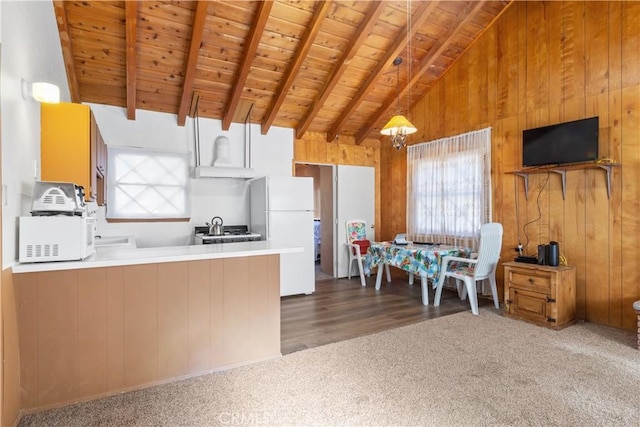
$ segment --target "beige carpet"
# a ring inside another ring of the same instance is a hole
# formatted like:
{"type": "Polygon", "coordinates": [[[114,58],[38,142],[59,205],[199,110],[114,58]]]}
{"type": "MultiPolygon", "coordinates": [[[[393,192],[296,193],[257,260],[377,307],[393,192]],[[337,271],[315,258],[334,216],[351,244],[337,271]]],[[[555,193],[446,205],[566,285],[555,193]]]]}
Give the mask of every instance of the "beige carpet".
{"type": "Polygon", "coordinates": [[[465,312],[351,340],[290,354],[282,358],[210,375],[24,417],[20,425],[53,425],[76,426],[104,425],[123,426],[283,425],[300,426],[360,425],[445,426],[471,425],[514,426],[640,426],[640,351],[635,349],[635,334],[587,323],[578,324],[557,332],[500,316],[491,309],[481,309],[479,317],[465,312]]]}

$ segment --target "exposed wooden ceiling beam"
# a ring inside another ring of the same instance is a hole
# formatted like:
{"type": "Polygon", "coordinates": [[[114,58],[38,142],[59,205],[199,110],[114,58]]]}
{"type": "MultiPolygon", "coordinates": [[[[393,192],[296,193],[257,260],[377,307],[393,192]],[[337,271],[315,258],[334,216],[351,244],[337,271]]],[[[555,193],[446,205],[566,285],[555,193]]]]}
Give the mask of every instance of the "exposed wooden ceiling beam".
{"type": "Polygon", "coordinates": [[[437,6],[437,2],[421,2],[415,13],[411,18],[411,33],[408,29],[409,23],[403,28],[388,50],[386,55],[381,59],[375,69],[371,70],[368,78],[360,87],[341,115],[337,122],[333,125],[327,135],[327,142],[333,141],[340,132],[350,117],[364,100],[366,95],[374,84],[383,76],[382,71],[388,64],[391,59],[395,59],[406,45],[408,39],[412,38],[429,15],[437,6]]]}
{"type": "Polygon", "coordinates": [[[356,38],[349,46],[331,73],[320,92],[320,96],[314,100],[304,117],[299,123],[296,130],[296,138],[300,139],[304,134],[334,88],[363,43],[368,38],[385,6],[383,2],[373,2],[362,21],[355,32],[356,38]]]}
{"type": "Polygon", "coordinates": [[[470,4],[472,10],[468,10],[465,17],[456,25],[450,28],[446,34],[438,40],[436,49],[431,49],[421,62],[418,70],[411,73],[411,80],[406,83],[400,90],[398,94],[391,97],[378,111],[375,116],[368,121],[366,126],[362,128],[356,135],[355,141],[357,145],[361,144],[370,132],[374,129],[377,122],[388,115],[388,111],[395,105],[397,97],[401,98],[405,96],[411,87],[415,85],[429,68],[449,46],[462,29],[473,19],[475,15],[483,6],[486,0],[482,0],[470,4]]]}
{"type": "Polygon", "coordinates": [[[188,112],[194,97],[192,90],[195,73],[200,49],[201,48],[202,40],[209,3],[208,1],[203,0],[197,2],[196,8],[193,21],[191,39],[188,54],[182,89],[182,94],[177,117],[179,126],[184,126],[188,112]]]}
{"type": "Polygon", "coordinates": [[[324,19],[328,13],[334,1],[321,1],[318,5],[310,22],[307,26],[307,30],[301,39],[299,48],[295,54],[280,86],[276,92],[275,98],[268,110],[262,123],[261,132],[263,135],[267,133],[286,97],[308,53],[312,46],[324,19]]]}
{"type": "Polygon", "coordinates": [[[242,55],[240,62],[239,71],[233,85],[233,89],[227,104],[222,123],[222,129],[227,130],[229,129],[234,113],[239,101],[248,76],[268,19],[273,5],[273,0],[258,1],[255,17],[246,40],[246,47],[242,55]]]}
{"type": "Polygon", "coordinates": [[[67,16],[65,6],[65,2],[61,0],[54,0],[53,2],[62,50],[64,62],[70,94],[71,102],[76,103],[81,103],[79,85],[76,73],[75,64],[73,54],[73,45],[69,29],[67,16]]]}
{"type": "Polygon", "coordinates": [[[136,101],[136,85],[137,77],[136,73],[137,67],[136,57],[137,29],[137,19],[138,1],[130,1],[125,3],[126,42],[126,98],[127,118],[130,120],[135,120],[136,101]]]}

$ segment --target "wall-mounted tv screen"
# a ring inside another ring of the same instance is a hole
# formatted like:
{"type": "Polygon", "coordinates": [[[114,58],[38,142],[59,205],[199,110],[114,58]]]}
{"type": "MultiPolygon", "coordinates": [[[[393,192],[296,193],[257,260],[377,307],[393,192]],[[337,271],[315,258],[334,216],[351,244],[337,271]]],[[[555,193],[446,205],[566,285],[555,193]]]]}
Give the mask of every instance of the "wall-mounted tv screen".
{"type": "Polygon", "coordinates": [[[599,121],[598,117],[584,119],[536,128],[523,131],[523,141],[522,162],[523,166],[555,165],[593,161],[598,160],[598,139],[599,121]]]}

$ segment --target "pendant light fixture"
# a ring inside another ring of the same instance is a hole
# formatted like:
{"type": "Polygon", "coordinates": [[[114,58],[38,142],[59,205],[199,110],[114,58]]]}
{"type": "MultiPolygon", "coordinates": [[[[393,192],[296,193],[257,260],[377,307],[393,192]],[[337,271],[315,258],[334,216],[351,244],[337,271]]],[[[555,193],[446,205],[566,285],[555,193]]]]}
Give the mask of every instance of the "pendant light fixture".
{"type": "Polygon", "coordinates": [[[406,146],[406,136],[417,132],[417,129],[407,118],[400,114],[399,83],[399,67],[402,62],[402,58],[399,57],[394,60],[393,64],[397,67],[397,109],[396,113],[382,129],[380,133],[391,137],[392,146],[399,150],[405,146],[406,146]]]}
{"type": "MultiPolygon", "coordinates": [[[[397,84],[396,88],[397,94],[397,106],[396,113],[381,130],[380,133],[391,137],[392,146],[398,150],[406,146],[406,136],[417,132],[417,129],[407,118],[400,114],[399,76],[400,66],[402,58],[398,57],[393,61],[393,65],[397,67],[397,84]]],[[[411,53],[412,49],[411,44],[412,25],[411,0],[407,0],[407,6],[406,10],[407,24],[406,26],[408,42],[407,49],[408,62],[407,66],[408,72],[408,81],[411,82],[411,53]]],[[[409,103],[411,99],[411,93],[409,87],[409,103]]],[[[409,107],[408,103],[407,112],[409,107]]]]}

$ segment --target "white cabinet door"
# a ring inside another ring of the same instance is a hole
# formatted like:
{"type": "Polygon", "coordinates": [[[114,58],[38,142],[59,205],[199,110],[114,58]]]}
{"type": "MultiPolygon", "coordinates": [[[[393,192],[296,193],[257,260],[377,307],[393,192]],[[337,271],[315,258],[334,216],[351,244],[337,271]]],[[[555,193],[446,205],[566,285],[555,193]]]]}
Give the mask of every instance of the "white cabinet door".
{"type": "MultiPolygon", "coordinates": [[[[367,239],[375,241],[375,168],[371,167],[338,165],[336,169],[336,214],[334,256],[336,264],[334,275],[338,277],[346,277],[348,273],[348,253],[346,245],[346,231],[345,224],[348,219],[364,219],[367,224],[367,239]]],[[[353,273],[358,274],[354,269],[353,273]]]]}

